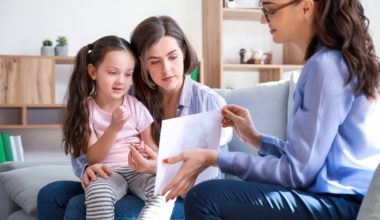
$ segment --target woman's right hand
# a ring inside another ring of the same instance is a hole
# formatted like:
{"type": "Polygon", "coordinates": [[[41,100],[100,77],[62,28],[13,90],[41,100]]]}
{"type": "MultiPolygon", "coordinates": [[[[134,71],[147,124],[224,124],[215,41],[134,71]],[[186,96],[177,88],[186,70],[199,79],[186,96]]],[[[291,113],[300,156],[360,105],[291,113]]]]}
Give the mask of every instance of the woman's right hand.
{"type": "Polygon", "coordinates": [[[83,174],[83,177],[81,181],[82,188],[85,190],[92,181],[96,180],[97,176],[99,176],[105,179],[106,179],[112,174],[112,170],[108,167],[105,165],[101,163],[97,163],[95,164],[89,165],[85,170],[83,174]]]}
{"type": "Polygon", "coordinates": [[[222,126],[225,127],[233,127],[235,131],[239,138],[244,142],[252,145],[256,147],[260,146],[261,135],[255,128],[252,121],[250,114],[248,110],[237,105],[227,105],[222,108],[222,117],[223,115],[222,126]]]}

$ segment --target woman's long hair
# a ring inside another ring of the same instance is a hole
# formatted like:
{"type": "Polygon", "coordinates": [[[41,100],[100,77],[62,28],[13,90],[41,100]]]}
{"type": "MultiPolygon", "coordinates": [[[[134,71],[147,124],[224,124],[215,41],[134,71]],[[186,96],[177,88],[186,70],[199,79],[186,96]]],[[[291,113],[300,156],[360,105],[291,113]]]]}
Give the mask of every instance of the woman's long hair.
{"type": "Polygon", "coordinates": [[[176,39],[180,48],[184,51],[185,60],[184,61],[184,73],[189,74],[194,70],[198,63],[198,60],[195,52],[185,35],[175,20],[167,16],[160,16],[158,17],[150,17],[141,22],[134,30],[131,37],[131,43],[140,62],[135,66],[135,70],[133,76],[134,95],[146,106],[154,118],[154,122],[152,127],[153,134],[153,138],[157,145],[159,144],[160,131],[163,111],[162,100],[162,96],[158,89],[158,87],[152,80],[146,67],[147,65],[146,54],[149,48],[160,40],[163,36],[170,36],[176,39]]]}
{"type": "Polygon", "coordinates": [[[379,96],[380,76],[380,64],[375,52],[373,43],[368,31],[369,24],[369,20],[364,14],[364,10],[359,0],[316,0],[317,7],[315,19],[316,29],[316,34],[309,45],[305,55],[305,59],[310,58],[315,52],[320,43],[328,48],[340,50],[348,66],[350,72],[347,84],[353,80],[357,80],[355,91],[356,94],[363,92],[368,99],[375,99],[379,96]]]}
{"type": "Polygon", "coordinates": [[[82,47],[76,56],[74,67],[69,83],[68,90],[66,95],[67,101],[67,106],[64,114],[63,123],[63,140],[64,150],[66,154],[70,154],[74,157],[79,156],[81,151],[85,151],[88,147],[88,143],[91,132],[89,125],[89,118],[88,99],[96,90],[94,81],[90,77],[87,70],[88,65],[91,64],[96,68],[102,63],[107,52],[118,50],[126,50],[134,54],[129,43],[122,38],[115,36],[106,36],[99,39],[93,43],[86,46],[82,47]]]}

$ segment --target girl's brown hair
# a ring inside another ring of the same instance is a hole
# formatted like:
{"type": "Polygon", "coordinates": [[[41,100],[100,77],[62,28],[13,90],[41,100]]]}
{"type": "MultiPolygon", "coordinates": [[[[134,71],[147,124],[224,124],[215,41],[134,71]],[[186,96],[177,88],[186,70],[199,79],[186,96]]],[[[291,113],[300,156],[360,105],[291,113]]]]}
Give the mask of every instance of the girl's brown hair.
{"type": "Polygon", "coordinates": [[[313,55],[320,44],[332,49],[336,49],[341,51],[344,58],[348,65],[350,73],[347,84],[354,80],[357,81],[355,91],[356,94],[362,92],[370,99],[374,99],[379,96],[380,76],[380,63],[376,55],[373,43],[368,31],[369,24],[369,20],[364,14],[364,10],[359,0],[316,0],[317,9],[315,18],[316,34],[309,45],[306,52],[305,59],[309,58],[313,55]]]}
{"type": "Polygon", "coordinates": [[[149,48],[160,40],[163,36],[170,36],[176,39],[180,48],[184,51],[184,74],[189,74],[194,70],[198,63],[198,60],[195,52],[185,35],[175,20],[167,16],[160,16],[156,17],[150,17],[141,22],[134,30],[131,37],[131,43],[135,50],[140,63],[136,65],[134,74],[133,75],[134,94],[148,109],[154,118],[153,129],[153,137],[158,146],[162,119],[162,97],[157,86],[152,80],[146,67],[147,65],[146,54],[149,48]]]}
{"type": "Polygon", "coordinates": [[[82,47],[76,56],[74,67],[69,83],[67,94],[67,106],[64,114],[63,123],[63,138],[64,150],[66,154],[70,154],[74,157],[79,156],[81,151],[83,151],[88,147],[88,143],[91,132],[89,125],[89,119],[88,98],[95,93],[96,90],[94,81],[90,77],[87,70],[87,65],[92,64],[96,68],[102,63],[107,52],[118,50],[126,50],[134,54],[130,44],[122,38],[115,36],[106,36],[99,39],[93,43],[82,47]]]}

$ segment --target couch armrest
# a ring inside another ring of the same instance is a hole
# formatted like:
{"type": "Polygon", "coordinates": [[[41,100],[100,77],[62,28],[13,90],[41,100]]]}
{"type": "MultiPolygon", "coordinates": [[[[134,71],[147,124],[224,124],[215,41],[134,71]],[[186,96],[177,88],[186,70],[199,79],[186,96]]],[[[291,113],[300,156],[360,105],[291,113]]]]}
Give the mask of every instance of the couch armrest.
{"type": "MultiPolygon", "coordinates": [[[[6,220],[8,217],[10,215],[17,210],[21,209],[9,196],[7,191],[5,190],[3,185],[1,183],[0,185],[0,220],[6,220]]],[[[41,165],[68,165],[71,163],[70,162],[61,161],[63,162],[57,162],[51,161],[53,162],[8,162],[0,164],[0,173],[2,172],[6,172],[12,170],[41,165]]]]}
{"type": "Polygon", "coordinates": [[[0,220],[6,220],[10,214],[19,209],[21,208],[11,199],[6,191],[2,185],[1,183],[0,186],[0,220]]]}
{"type": "Polygon", "coordinates": [[[47,162],[43,161],[45,162],[7,162],[0,164],[0,172],[4,172],[17,169],[28,167],[43,165],[70,165],[70,161],[58,161],[60,162],[55,161],[47,162]]]}

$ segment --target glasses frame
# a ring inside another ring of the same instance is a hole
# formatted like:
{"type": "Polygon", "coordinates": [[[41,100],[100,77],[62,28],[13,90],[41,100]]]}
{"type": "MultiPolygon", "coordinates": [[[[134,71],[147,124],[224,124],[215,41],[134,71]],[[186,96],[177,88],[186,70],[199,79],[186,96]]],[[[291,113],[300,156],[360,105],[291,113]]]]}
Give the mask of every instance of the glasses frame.
{"type": "Polygon", "coordinates": [[[269,12],[265,9],[263,4],[262,1],[259,1],[259,6],[261,11],[269,24],[269,21],[270,23],[269,16],[274,14],[280,10],[285,8],[296,3],[298,3],[303,0],[292,0],[292,1],[280,5],[274,9],[273,9],[269,12]]]}

